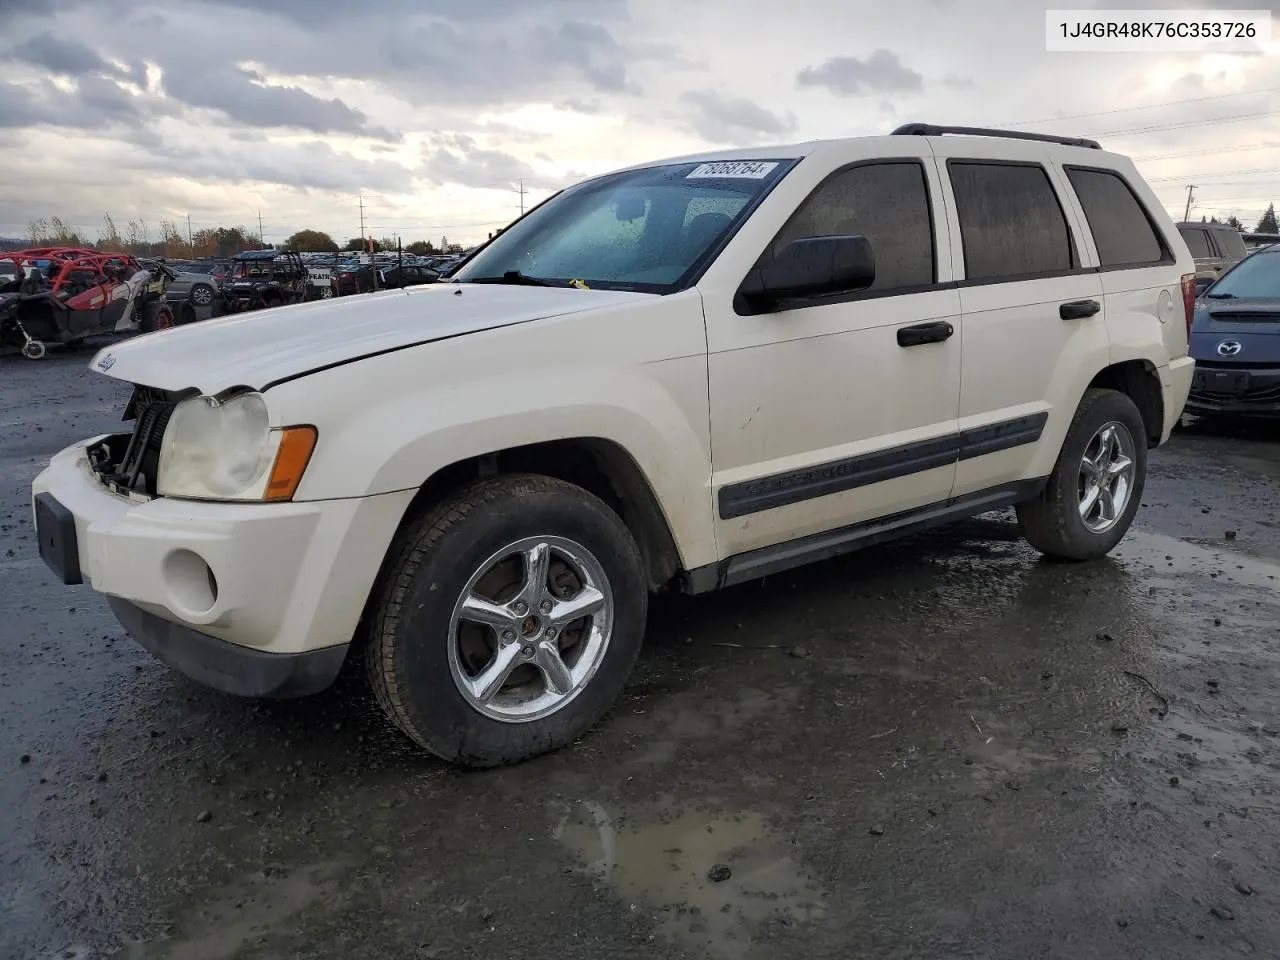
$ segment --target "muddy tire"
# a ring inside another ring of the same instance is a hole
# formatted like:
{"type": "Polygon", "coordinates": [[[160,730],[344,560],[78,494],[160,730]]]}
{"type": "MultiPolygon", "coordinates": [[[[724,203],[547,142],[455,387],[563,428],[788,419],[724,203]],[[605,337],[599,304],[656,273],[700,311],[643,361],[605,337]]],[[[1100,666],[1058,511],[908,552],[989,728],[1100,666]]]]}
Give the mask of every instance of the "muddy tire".
{"type": "Polygon", "coordinates": [[[141,330],[148,333],[170,328],[174,326],[173,314],[168,306],[158,303],[151,303],[144,308],[141,325],[141,330]]]}
{"type": "Polygon", "coordinates": [[[625,524],[605,503],[579,487],[540,476],[512,476],[480,480],[408,521],[388,553],[371,608],[364,657],[369,680],[380,705],[409,738],[445,760],[465,766],[486,767],[518,762],[569,744],[598,722],[619,697],[639,653],[645,628],[647,589],[640,552],[625,524]]]}
{"type": "Polygon", "coordinates": [[[1032,545],[1050,557],[1077,562],[1106,556],[1125,535],[1140,504],[1146,474],[1147,456],[1146,429],[1138,408],[1127,395],[1110,389],[1088,389],[1072,420],[1056,464],[1041,495],[1016,507],[1021,532],[1032,545]]]}

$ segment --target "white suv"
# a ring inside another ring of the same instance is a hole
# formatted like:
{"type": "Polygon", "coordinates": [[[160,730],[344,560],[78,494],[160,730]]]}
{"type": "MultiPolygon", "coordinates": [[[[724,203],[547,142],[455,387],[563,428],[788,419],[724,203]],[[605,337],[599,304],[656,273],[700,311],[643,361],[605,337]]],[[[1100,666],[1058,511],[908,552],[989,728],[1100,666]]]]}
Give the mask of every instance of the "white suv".
{"type": "Polygon", "coordinates": [[[41,553],[65,583],[89,581],[143,646],[193,679],[250,697],[304,695],[329,685],[349,655],[362,658],[381,705],[412,739],[450,761],[479,766],[520,760],[570,742],[599,720],[619,695],[640,649],[651,590],[708,591],[992,508],[1015,506],[1024,535],[1044,553],[1079,561],[1104,555],[1122,538],[1140,504],[1148,450],[1166,440],[1184,405],[1194,367],[1186,352],[1196,270],[1185,243],[1131,163],[1089,141],[913,124],[887,136],[755,149],[646,164],[587,181],[546,201],[477,252],[447,283],[271,309],[246,325],[233,317],[140,337],[98,354],[91,368],[136,385],[126,414],[134,429],[77,444],[58,454],[32,484],[41,553]]]}

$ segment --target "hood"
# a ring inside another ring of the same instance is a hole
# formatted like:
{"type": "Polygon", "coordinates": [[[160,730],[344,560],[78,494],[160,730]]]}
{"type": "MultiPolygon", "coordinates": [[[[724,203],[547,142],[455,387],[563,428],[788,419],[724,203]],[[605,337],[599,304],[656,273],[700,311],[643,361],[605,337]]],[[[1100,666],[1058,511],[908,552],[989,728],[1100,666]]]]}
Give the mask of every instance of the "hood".
{"type": "Polygon", "coordinates": [[[125,381],[173,391],[194,388],[209,396],[239,385],[261,390],[273,383],[360,358],[451,337],[648,298],[650,294],[541,287],[477,284],[433,284],[342,298],[315,301],[196,322],[114,344],[97,353],[89,367],[125,381]]]}
{"type": "Polygon", "coordinates": [[[1280,363],[1280,299],[1230,299],[1218,300],[1203,298],[1197,301],[1190,339],[1190,354],[1195,360],[1221,362],[1244,365],[1280,363]],[[1229,346],[1227,355],[1218,350],[1223,343],[1239,345],[1239,349],[1229,346]]]}

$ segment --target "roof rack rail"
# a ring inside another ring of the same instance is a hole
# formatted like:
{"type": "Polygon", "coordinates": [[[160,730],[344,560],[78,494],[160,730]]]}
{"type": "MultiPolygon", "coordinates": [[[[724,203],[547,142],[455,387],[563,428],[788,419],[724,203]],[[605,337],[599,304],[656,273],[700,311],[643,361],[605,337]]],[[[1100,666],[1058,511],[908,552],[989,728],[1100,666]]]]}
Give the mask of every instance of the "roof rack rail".
{"type": "Polygon", "coordinates": [[[1092,139],[1065,137],[1047,134],[976,127],[934,125],[923,123],[907,123],[892,131],[893,135],[941,136],[947,134],[994,137],[1046,142],[1102,150],[1100,143],[1092,139]]]}

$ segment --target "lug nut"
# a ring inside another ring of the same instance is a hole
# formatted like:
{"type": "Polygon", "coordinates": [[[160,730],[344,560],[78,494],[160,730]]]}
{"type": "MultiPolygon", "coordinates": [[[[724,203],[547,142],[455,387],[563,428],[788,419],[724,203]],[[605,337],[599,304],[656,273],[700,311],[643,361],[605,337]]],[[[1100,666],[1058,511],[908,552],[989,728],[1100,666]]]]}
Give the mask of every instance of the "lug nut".
{"type": "Polygon", "coordinates": [[[540,606],[541,612],[545,614],[549,614],[552,610],[552,605],[550,601],[543,601],[540,606]]]}
{"type": "Polygon", "coordinates": [[[526,657],[532,657],[535,651],[532,646],[525,646],[522,650],[522,654],[526,657]]]}
{"type": "Polygon", "coordinates": [[[503,641],[510,642],[515,640],[515,635],[514,631],[508,630],[505,630],[502,635],[503,641]]]}
{"type": "Polygon", "coordinates": [[[523,601],[518,601],[514,606],[515,611],[519,614],[522,615],[527,612],[527,604],[523,601]]]}
{"type": "Polygon", "coordinates": [[[545,631],[545,635],[547,639],[554,639],[556,636],[556,630],[553,628],[549,628],[545,631]]]}

